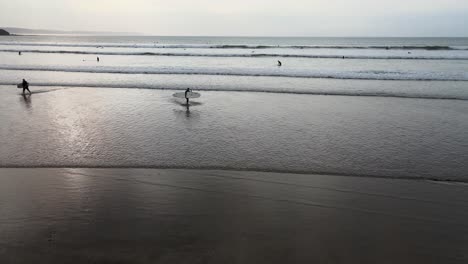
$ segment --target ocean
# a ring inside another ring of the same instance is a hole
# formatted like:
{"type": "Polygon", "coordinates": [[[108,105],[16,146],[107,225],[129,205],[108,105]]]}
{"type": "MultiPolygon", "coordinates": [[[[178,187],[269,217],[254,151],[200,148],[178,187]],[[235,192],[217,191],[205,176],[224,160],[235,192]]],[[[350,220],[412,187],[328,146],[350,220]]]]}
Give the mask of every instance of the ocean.
{"type": "Polygon", "coordinates": [[[290,38],[230,37],[150,37],[42,36],[0,36],[0,144],[0,167],[118,167],[246,170],[301,173],[468,182],[468,38],[290,38]],[[172,93],[190,88],[203,95],[189,107],[172,97],[172,93]],[[29,81],[34,95],[23,97],[15,86],[24,78],[29,81]]]}
{"type": "Polygon", "coordinates": [[[184,89],[188,87],[200,90],[279,92],[310,94],[330,94],[452,99],[468,99],[465,87],[468,80],[468,38],[246,38],[206,37],[86,37],[18,36],[0,38],[0,84],[13,85],[23,78],[30,79],[32,84],[39,86],[112,87],[166,89],[184,89]],[[405,86],[391,84],[392,90],[384,80],[392,80],[405,86]],[[283,63],[282,67],[277,66],[278,59],[283,63]],[[373,80],[380,82],[357,82],[373,80]],[[25,56],[18,56],[20,50],[25,56]],[[98,55],[101,60],[97,63],[98,55]]]}

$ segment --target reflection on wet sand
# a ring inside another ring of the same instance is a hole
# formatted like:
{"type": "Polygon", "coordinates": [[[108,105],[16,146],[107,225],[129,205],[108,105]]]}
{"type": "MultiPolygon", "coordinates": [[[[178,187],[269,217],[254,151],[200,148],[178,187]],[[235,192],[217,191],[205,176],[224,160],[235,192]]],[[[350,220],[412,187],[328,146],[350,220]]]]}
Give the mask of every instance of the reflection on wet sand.
{"type": "Polygon", "coordinates": [[[190,105],[188,104],[186,104],[186,116],[189,117],[190,117],[190,105]]]}
{"type": "Polygon", "coordinates": [[[187,107],[194,106],[198,106],[203,105],[203,103],[194,101],[190,101],[190,102],[188,105],[185,101],[183,102],[179,100],[175,99],[171,99],[172,102],[181,106],[187,107]]]}
{"type": "Polygon", "coordinates": [[[31,93],[22,93],[18,94],[22,97],[20,100],[28,110],[29,109],[32,107],[31,101],[31,98],[32,94],[39,94],[52,92],[62,90],[68,88],[56,88],[56,89],[38,90],[31,91],[31,93]]]}
{"type": "Polygon", "coordinates": [[[23,105],[28,109],[30,109],[32,107],[31,100],[31,94],[21,94],[21,96],[20,101],[25,104],[23,105]]]}
{"type": "Polygon", "coordinates": [[[179,100],[173,99],[172,102],[183,107],[185,107],[185,111],[179,110],[174,110],[175,113],[179,115],[180,114],[184,113],[186,118],[190,118],[199,117],[199,116],[198,112],[191,111],[191,109],[189,108],[202,105],[202,103],[200,102],[193,102],[193,101],[187,104],[186,102],[180,102],[179,100]]]}
{"type": "Polygon", "coordinates": [[[198,111],[192,110],[191,111],[190,106],[185,106],[185,109],[174,109],[173,111],[175,114],[177,118],[183,118],[189,120],[197,120],[200,116],[200,112],[198,111]]]}

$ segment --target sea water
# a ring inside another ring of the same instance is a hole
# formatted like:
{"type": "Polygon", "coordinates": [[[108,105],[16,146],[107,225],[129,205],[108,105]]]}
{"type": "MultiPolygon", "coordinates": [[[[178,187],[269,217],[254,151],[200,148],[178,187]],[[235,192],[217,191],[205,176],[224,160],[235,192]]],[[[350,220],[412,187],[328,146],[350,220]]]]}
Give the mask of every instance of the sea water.
{"type": "Polygon", "coordinates": [[[77,36],[11,36],[0,38],[1,136],[0,164],[4,166],[167,167],[237,169],[434,179],[468,181],[468,38],[277,38],[201,37],[115,37],[77,36]],[[172,92],[189,88],[202,92],[202,97],[187,108],[172,97],[172,92]],[[36,93],[29,98],[18,97],[19,90],[11,88],[23,79],[27,79],[36,93]]]}
{"type": "Polygon", "coordinates": [[[321,94],[368,95],[383,95],[401,97],[425,97],[468,99],[465,87],[468,80],[468,38],[257,38],[195,37],[114,37],[15,36],[0,38],[0,84],[13,85],[25,77],[34,86],[58,86],[115,87],[166,89],[179,89],[192,88],[200,90],[254,91],[321,94]],[[404,81],[405,89],[399,89],[398,81],[392,90],[387,88],[387,80],[404,81]],[[358,83],[348,86],[349,80],[378,80],[370,85],[358,83]],[[427,84],[434,81],[442,81],[440,85],[427,84]],[[324,79],[330,80],[331,85],[323,85],[324,79]],[[282,62],[282,66],[278,67],[278,60],[282,62]],[[18,56],[19,50],[24,55],[18,56]]]}

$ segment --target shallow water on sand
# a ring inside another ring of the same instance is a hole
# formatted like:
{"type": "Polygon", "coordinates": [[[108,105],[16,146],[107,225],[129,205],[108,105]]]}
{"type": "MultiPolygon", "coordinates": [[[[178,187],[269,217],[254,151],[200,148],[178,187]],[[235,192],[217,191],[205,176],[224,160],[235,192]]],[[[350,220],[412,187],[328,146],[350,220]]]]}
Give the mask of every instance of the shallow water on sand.
{"type": "Polygon", "coordinates": [[[1,85],[0,95],[0,166],[125,167],[220,168],[224,169],[282,171],[390,177],[428,178],[442,180],[468,181],[468,139],[466,132],[468,128],[468,105],[465,101],[364,97],[328,96],[231,92],[202,92],[202,97],[192,102],[188,109],[183,102],[172,97],[173,91],[122,89],[72,88],[48,87],[34,88],[31,96],[21,96],[18,89],[1,85]]]}

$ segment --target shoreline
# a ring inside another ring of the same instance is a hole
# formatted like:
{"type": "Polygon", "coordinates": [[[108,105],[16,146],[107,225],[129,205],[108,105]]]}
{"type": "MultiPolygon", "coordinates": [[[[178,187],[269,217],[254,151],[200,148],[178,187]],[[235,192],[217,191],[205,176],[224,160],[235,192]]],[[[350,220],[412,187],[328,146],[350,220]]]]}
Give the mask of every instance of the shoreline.
{"type": "Polygon", "coordinates": [[[298,175],[319,176],[342,177],[369,178],[375,179],[398,180],[402,180],[415,181],[454,184],[464,185],[468,185],[468,179],[444,179],[427,177],[427,178],[416,176],[398,176],[372,175],[360,174],[328,172],[312,171],[290,170],[259,169],[251,168],[228,168],[212,166],[204,167],[162,166],[115,166],[90,166],[82,165],[84,166],[70,165],[71,166],[63,165],[58,166],[50,165],[32,165],[18,166],[14,165],[10,166],[6,165],[1,165],[0,170],[5,169],[94,169],[101,170],[99,169],[122,170],[132,169],[151,170],[180,170],[203,171],[212,171],[248,173],[261,173],[284,174],[298,175]]]}
{"type": "MultiPolygon", "coordinates": [[[[388,93],[388,94],[370,91],[371,92],[361,91],[352,91],[348,92],[338,91],[335,92],[331,91],[280,91],[282,90],[275,91],[271,91],[259,89],[223,89],[201,88],[197,87],[193,89],[195,90],[203,92],[224,92],[229,93],[233,92],[248,93],[252,93],[285,95],[326,96],[359,97],[378,98],[425,100],[443,100],[464,101],[468,101],[468,96],[462,95],[457,96],[437,95],[411,94],[394,94],[388,93]]],[[[36,84],[32,83],[31,87],[37,87],[46,88],[46,90],[32,91],[33,95],[35,93],[50,92],[63,89],[118,89],[162,91],[181,91],[185,89],[178,87],[152,87],[148,86],[110,85],[62,84],[36,84]]],[[[378,80],[335,79],[317,78],[317,80],[360,81],[369,82],[376,81],[378,80]]],[[[422,81],[408,80],[383,80],[386,82],[409,83],[419,83],[422,81]]],[[[448,81],[438,80],[436,81],[423,81],[429,83],[451,83],[468,82],[468,81],[448,81]]],[[[0,88],[8,89],[18,84],[12,83],[0,83],[0,88]]]]}

